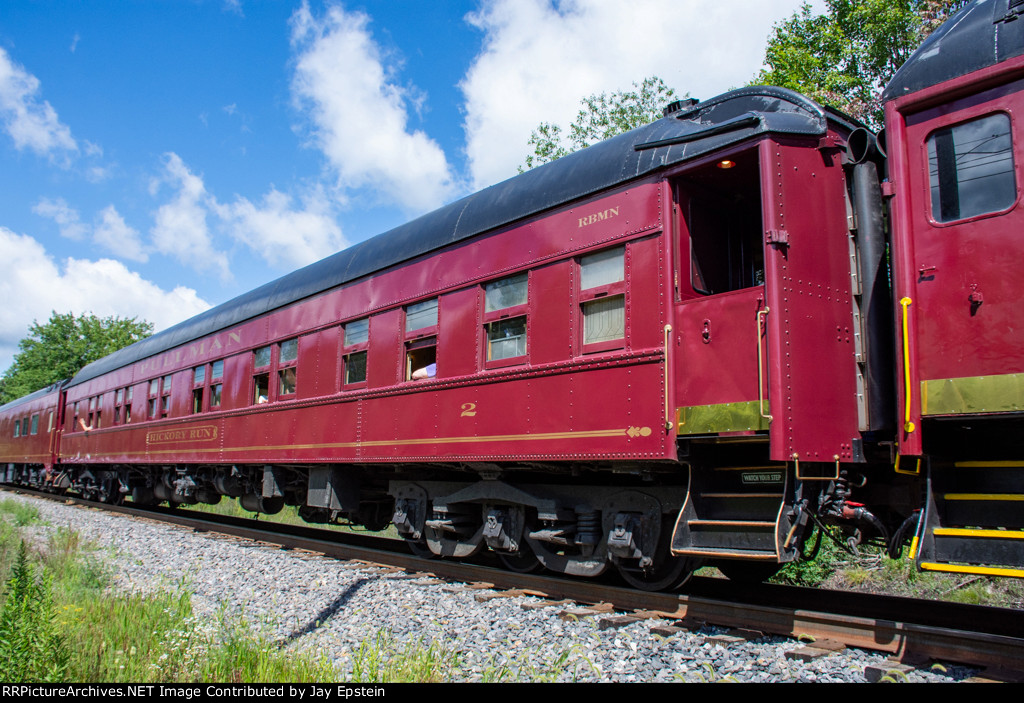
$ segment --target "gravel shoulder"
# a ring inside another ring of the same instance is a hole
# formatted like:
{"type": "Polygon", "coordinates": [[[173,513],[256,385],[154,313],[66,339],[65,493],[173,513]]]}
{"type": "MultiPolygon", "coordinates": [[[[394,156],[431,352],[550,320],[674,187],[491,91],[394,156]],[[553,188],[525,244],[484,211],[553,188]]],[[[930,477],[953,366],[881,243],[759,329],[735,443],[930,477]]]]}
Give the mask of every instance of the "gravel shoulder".
{"type": "MultiPolygon", "coordinates": [[[[562,607],[522,608],[538,599],[527,597],[497,598],[478,603],[475,592],[434,580],[233,539],[22,496],[10,497],[36,504],[45,523],[27,528],[43,542],[47,532],[68,527],[99,548],[97,553],[113,570],[115,589],[146,593],[185,586],[192,594],[193,608],[201,622],[215,623],[225,618],[241,618],[284,646],[326,657],[342,672],[351,670],[352,655],[364,641],[383,633],[400,649],[416,642],[425,647],[433,643],[459,653],[460,681],[484,681],[504,670],[503,680],[651,682],[735,680],[745,682],[864,682],[866,667],[892,668],[884,655],[849,649],[804,663],[785,656],[803,645],[787,638],[769,637],[724,646],[708,638],[723,632],[714,628],[682,632],[666,639],[650,629],[667,621],[643,620],[621,628],[600,630],[595,618],[561,619],[562,607]]],[[[973,675],[972,669],[950,667],[912,670],[897,678],[914,682],[953,682],[973,675]]]]}

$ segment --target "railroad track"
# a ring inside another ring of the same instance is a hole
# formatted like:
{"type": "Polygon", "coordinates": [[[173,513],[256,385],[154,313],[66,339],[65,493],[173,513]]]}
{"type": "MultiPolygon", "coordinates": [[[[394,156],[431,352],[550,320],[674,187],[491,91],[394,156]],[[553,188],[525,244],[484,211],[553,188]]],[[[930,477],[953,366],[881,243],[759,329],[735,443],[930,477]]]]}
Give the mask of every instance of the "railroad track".
{"type": "Polygon", "coordinates": [[[526,593],[551,601],[566,601],[567,612],[587,613],[587,608],[596,608],[607,618],[663,617],[676,622],[665,634],[676,628],[695,628],[707,624],[737,629],[746,638],[767,634],[785,636],[808,643],[798,656],[813,657],[845,646],[888,653],[893,659],[914,666],[933,660],[982,667],[994,679],[1019,680],[1024,674],[1024,613],[1017,610],[885,596],[761,584],[753,588],[722,579],[694,578],[687,585],[685,594],[650,593],[592,580],[573,580],[551,575],[513,573],[481,561],[470,563],[417,557],[409,553],[401,540],[188,511],[100,504],[72,497],[4,487],[4,490],[101,509],[130,516],[175,524],[197,531],[217,533],[343,559],[432,574],[439,578],[518,594],[526,593]]]}

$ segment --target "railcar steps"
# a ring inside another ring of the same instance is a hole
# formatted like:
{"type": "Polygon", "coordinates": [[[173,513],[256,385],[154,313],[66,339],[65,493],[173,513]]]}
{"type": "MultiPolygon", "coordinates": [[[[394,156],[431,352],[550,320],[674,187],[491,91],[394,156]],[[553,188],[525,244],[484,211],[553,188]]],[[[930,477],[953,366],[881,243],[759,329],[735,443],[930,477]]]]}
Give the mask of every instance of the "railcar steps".
{"type": "Polygon", "coordinates": [[[929,473],[927,504],[911,551],[920,570],[1024,578],[1024,461],[964,461],[949,467],[932,467],[929,473]]]}

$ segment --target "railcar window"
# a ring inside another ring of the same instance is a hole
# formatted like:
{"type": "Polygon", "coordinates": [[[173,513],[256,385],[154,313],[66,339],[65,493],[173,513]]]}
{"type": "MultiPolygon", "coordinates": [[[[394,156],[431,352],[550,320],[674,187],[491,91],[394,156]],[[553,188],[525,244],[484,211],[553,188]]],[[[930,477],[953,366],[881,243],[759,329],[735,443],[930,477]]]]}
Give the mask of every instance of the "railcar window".
{"type": "Polygon", "coordinates": [[[257,349],[254,353],[254,367],[259,368],[267,366],[271,363],[271,354],[272,346],[267,346],[257,349]]]}
{"type": "Polygon", "coordinates": [[[193,368],[192,412],[193,414],[200,413],[204,410],[205,381],[206,377],[206,365],[193,368]]]}
{"type": "Polygon", "coordinates": [[[37,435],[39,426],[39,415],[34,413],[31,417],[30,435],[37,435]]]}
{"type": "Polygon", "coordinates": [[[431,336],[406,343],[407,366],[406,371],[406,380],[424,380],[435,377],[437,372],[436,355],[436,337],[431,336]]]}
{"type": "Polygon", "coordinates": [[[297,373],[295,367],[288,367],[278,371],[279,384],[278,395],[281,396],[296,394],[297,373]]]}
{"type": "Polygon", "coordinates": [[[527,352],[527,325],[528,273],[523,273],[485,285],[485,310],[484,319],[487,338],[486,360],[490,362],[524,358],[527,352]]]}
{"type": "Polygon", "coordinates": [[[209,406],[211,409],[220,407],[222,401],[224,361],[219,359],[211,364],[211,373],[209,406]]]}
{"type": "Polygon", "coordinates": [[[437,298],[410,305],[406,307],[406,332],[411,332],[435,326],[438,324],[438,301],[437,298]]]}
{"type": "Polygon", "coordinates": [[[1006,114],[999,113],[937,130],[927,138],[932,215],[937,222],[948,222],[1001,211],[1010,207],[1017,200],[1010,119],[1006,114]]]}
{"type": "Polygon", "coordinates": [[[279,359],[281,364],[289,362],[293,362],[297,360],[297,352],[298,340],[295,338],[280,343],[280,354],[279,359]]]}
{"type": "Polygon", "coordinates": [[[366,382],[367,353],[369,329],[369,318],[364,318],[347,323],[343,328],[344,337],[343,344],[343,359],[344,363],[343,384],[348,385],[366,382]]]}
{"type": "Polygon", "coordinates": [[[435,377],[437,372],[436,336],[423,336],[438,328],[438,298],[409,305],[405,308],[406,318],[406,380],[424,380],[435,377]]]}
{"type": "MultiPolygon", "coordinates": [[[[253,395],[253,404],[262,404],[270,401],[270,371],[268,370],[254,374],[253,395]]],[[[272,354],[272,346],[265,346],[254,351],[254,369],[260,369],[270,366],[272,354]]]]}
{"type": "Polygon", "coordinates": [[[297,365],[298,340],[295,338],[279,343],[278,382],[278,397],[296,394],[297,376],[297,365]]]}
{"type": "Polygon", "coordinates": [[[581,258],[581,289],[589,289],[610,284],[624,280],[624,247],[606,250],[590,255],[581,258]]]}
{"type": "Polygon", "coordinates": [[[528,275],[525,273],[491,283],[485,285],[485,312],[492,312],[527,304],[528,290],[528,275]]]}
{"type": "Polygon", "coordinates": [[[114,409],[114,419],[113,421],[115,425],[121,424],[122,409],[124,401],[124,389],[122,388],[116,390],[115,394],[114,409]]]}
{"type": "Polygon", "coordinates": [[[16,419],[14,423],[14,435],[13,433],[14,438],[18,438],[20,435],[20,424],[21,426],[20,420],[16,419]]]}
{"type": "Polygon", "coordinates": [[[29,419],[27,416],[21,420],[21,432],[22,436],[28,436],[28,427],[29,419]]]}
{"type": "Polygon", "coordinates": [[[366,381],[366,372],[367,350],[352,353],[345,356],[345,384],[361,383],[366,381]]]}
{"type": "Polygon", "coordinates": [[[149,384],[148,415],[150,419],[162,418],[167,416],[170,408],[171,376],[168,375],[161,378],[151,380],[149,384]]]}
{"type": "Polygon", "coordinates": [[[263,374],[259,374],[254,377],[254,404],[260,404],[269,402],[269,372],[263,374]]]}
{"type": "Polygon", "coordinates": [[[369,325],[369,319],[366,318],[348,323],[344,326],[344,341],[346,348],[361,344],[368,343],[369,325]]]}
{"type": "Polygon", "coordinates": [[[51,409],[48,414],[48,424],[47,433],[52,432],[54,428],[54,413],[51,409]]]}
{"type": "Polygon", "coordinates": [[[162,392],[160,412],[160,417],[163,418],[168,416],[170,409],[172,379],[172,375],[165,375],[162,380],[162,392]]]}
{"type": "Polygon", "coordinates": [[[128,386],[125,390],[125,397],[124,420],[125,423],[130,423],[132,416],[133,386],[128,386]]]}
{"type": "Polygon", "coordinates": [[[625,304],[624,247],[617,247],[580,258],[580,295],[583,324],[584,351],[597,351],[621,346],[620,340],[624,340],[625,304]]]}

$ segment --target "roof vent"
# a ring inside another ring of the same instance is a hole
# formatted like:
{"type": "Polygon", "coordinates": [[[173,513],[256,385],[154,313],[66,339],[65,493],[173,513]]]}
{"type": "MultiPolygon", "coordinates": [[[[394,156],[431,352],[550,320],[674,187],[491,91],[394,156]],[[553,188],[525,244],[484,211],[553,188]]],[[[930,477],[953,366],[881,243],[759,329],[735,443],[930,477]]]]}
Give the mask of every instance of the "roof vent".
{"type": "Polygon", "coordinates": [[[663,117],[688,109],[699,103],[700,101],[694,98],[684,98],[684,99],[673,101],[663,108],[663,117]]]}

